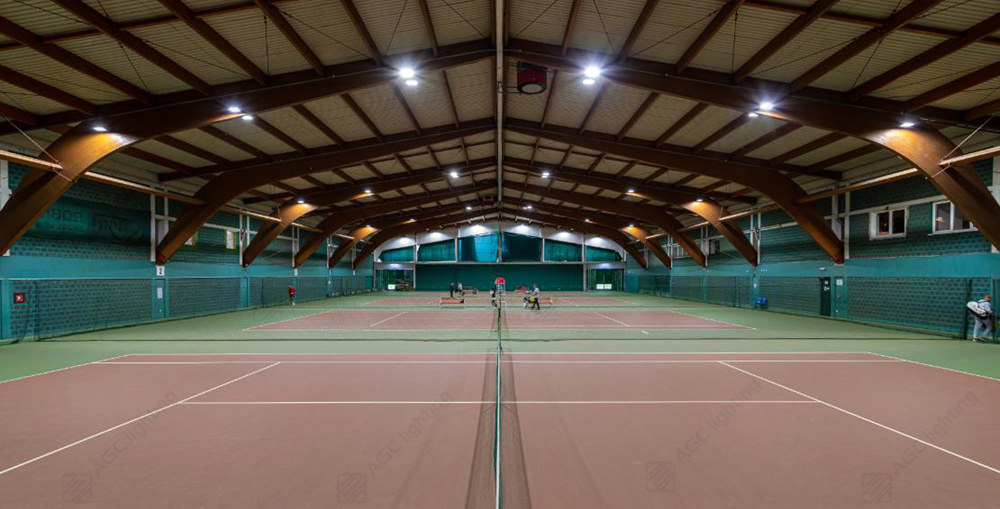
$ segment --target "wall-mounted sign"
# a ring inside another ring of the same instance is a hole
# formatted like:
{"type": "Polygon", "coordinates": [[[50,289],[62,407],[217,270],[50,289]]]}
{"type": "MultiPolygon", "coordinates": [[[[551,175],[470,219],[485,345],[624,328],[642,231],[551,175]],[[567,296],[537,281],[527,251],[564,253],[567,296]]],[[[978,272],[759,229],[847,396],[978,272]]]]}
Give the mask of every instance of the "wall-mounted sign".
{"type": "Polygon", "coordinates": [[[25,292],[15,292],[13,295],[13,300],[14,304],[23,304],[27,303],[27,299],[26,294],[25,292]]]}

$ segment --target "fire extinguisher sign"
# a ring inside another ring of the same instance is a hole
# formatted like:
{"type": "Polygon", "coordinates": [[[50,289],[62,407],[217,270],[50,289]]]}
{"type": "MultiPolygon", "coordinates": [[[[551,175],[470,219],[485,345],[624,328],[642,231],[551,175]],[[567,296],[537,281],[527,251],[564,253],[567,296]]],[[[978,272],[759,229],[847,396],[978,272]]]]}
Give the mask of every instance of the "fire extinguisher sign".
{"type": "Polygon", "coordinates": [[[25,292],[14,292],[13,297],[13,304],[23,304],[27,303],[27,298],[25,292]]]}

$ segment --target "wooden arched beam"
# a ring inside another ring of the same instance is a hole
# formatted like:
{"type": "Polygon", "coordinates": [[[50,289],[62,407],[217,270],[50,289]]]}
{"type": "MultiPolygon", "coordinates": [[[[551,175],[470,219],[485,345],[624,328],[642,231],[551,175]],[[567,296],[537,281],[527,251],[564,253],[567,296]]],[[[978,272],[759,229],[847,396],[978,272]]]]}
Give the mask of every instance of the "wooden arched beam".
{"type": "Polygon", "coordinates": [[[322,231],[310,237],[308,241],[301,245],[295,256],[294,266],[299,267],[322,245],[326,238],[345,226],[368,217],[375,216],[440,200],[457,197],[467,194],[487,189],[481,189],[474,186],[468,186],[460,188],[407,198],[391,200],[363,206],[346,208],[332,212],[321,222],[316,227],[322,231]]]}
{"type": "Polygon", "coordinates": [[[843,262],[843,244],[823,217],[813,205],[797,203],[808,194],[792,180],[786,176],[776,172],[759,172],[756,167],[732,161],[725,161],[693,155],[665,151],[645,145],[616,141],[613,136],[590,133],[586,136],[578,136],[571,130],[549,126],[543,130],[532,123],[511,120],[506,129],[523,134],[577,146],[600,152],[611,153],[659,166],[676,168],[687,172],[709,176],[738,183],[757,190],[770,198],[799,224],[836,263],[843,262]]]}
{"type": "Polygon", "coordinates": [[[456,213],[452,212],[448,215],[430,219],[418,220],[413,222],[407,221],[399,223],[394,226],[378,231],[366,244],[353,263],[356,270],[364,260],[374,252],[377,247],[387,241],[400,236],[415,233],[430,228],[435,228],[445,225],[481,217],[485,214],[481,211],[463,211],[456,213]]]}
{"type": "Polygon", "coordinates": [[[237,172],[226,173],[212,179],[196,193],[195,197],[205,201],[203,205],[186,207],[183,212],[157,247],[157,264],[165,264],[187,240],[221,208],[228,202],[246,191],[268,183],[324,171],[334,167],[346,166],[367,160],[407,151],[463,137],[467,137],[494,129],[490,120],[464,124],[459,128],[444,128],[424,130],[424,134],[416,136],[411,135],[387,137],[385,142],[363,146],[358,146],[319,155],[307,155],[299,158],[273,163],[260,164],[237,172]]]}
{"type": "Polygon", "coordinates": [[[690,254],[699,265],[706,266],[707,260],[705,255],[695,241],[686,233],[680,231],[683,226],[677,219],[657,208],[652,206],[595,196],[587,196],[576,193],[517,183],[509,182],[505,184],[505,189],[534,194],[583,206],[592,207],[635,218],[655,225],[672,236],[683,249],[690,254]]]}
{"type": "MultiPolygon", "coordinates": [[[[650,233],[641,227],[634,226],[620,230],[613,227],[595,222],[585,222],[533,210],[531,211],[518,211],[512,214],[518,217],[531,219],[577,230],[595,233],[608,238],[618,244],[630,254],[642,268],[648,268],[648,262],[642,254],[629,240],[623,231],[627,231],[637,239],[668,268],[672,267],[671,257],[656,243],[648,238],[650,233]]],[[[563,216],[563,209],[559,209],[557,213],[563,216]]],[[[544,210],[548,207],[543,205],[537,208],[544,210]]]]}
{"type": "MultiPolygon", "coordinates": [[[[320,208],[333,205],[342,201],[368,196],[356,184],[337,185],[329,190],[301,197],[304,203],[299,203],[299,199],[293,198],[278,207],[276,215],[280,222],[269,222],[260,229],[244,251],[242,262],[244,267],[249,266],[266,248],[275,239],[289,226],[301,217],[320,208]]],[[[374,193],[397,189],[434,181],[446,177],[440,169],[430,169],[373,182],[365,186],[374,193]]],[[[464,187],[466,192],[457,194],[451,190],[419,197],[415,204],[427,203],[430,196],[439,196],[435,199],[444,199],[471,192],[473,188],[464,187]]],[[[372,208],[383,209],[387,212],[398,209],[384,207],[390,203],[408,203],[404,200],[391,200],[366,206],[350,208],[350,211],[372,208]]],[[[313,251],[336,229],[325,234],[321,234],[314,246],[313,251]]],[[[308,259],[311,251],[302,260],[308,259]]]]}
{"type": "MultiPolygon", "coordinates": [[[[462,205],[453,205],[443,208],[426,210],[415,213],[386,216],[373,219],[366,225],[353,229],[350,234],[351,240],[341,244],[328,261],[328,267],[333,268],[348,251],[369,235],[383,231],[388,228],[393,228],[425,223],[444,214],[453,214],[465,212],[473,217],[482,216],[482,212],[467,212],[462,205]],[[348,242],[352,245],[341,252],[341,248],[348,242]]],[[[361,263],[375,248],[371,248],[364,256],[356,259],[353,268],[357,269],[361,263]]],[[[425,228],[429,226],[421,226],[425,228]]]]}
{"type": "MultiPolygon", "coordinates": [[[[164,105],[124,111],[82,121],[47,147],[45,153],[64,168],[59,174],[31,169],[0,213],[0,253],[6,252],[87,170],[109,155],[138,142],[174,132],[190,129],[233,118],[242,114],[227,112],[227,106],[234,105],[254,114],[377,85],[397,79],[397,73],[392,68],[363,66],[357,72],[292,83],[277,83],[273,86],[244,90],[237,89],[208,97],[199,97],[164,105]],[[107,132],[95,132],[97,125],[107,132]]],[[[424,73],[478,61],[490,55],[487,51],[474,51],[427,59],[414,65],[424,73]]]]}
{"type": "MultiPolygon", "coordinates": [[[[722,205],[708,197],[699,197],[686,193],[650,185],[636,179],[603,177],[563,166],[553,174],[552,178],[603,188],[619,190],[623,192],[630,188],[638,190],[631,195],[677,205],[703,218],[719,231],[752,265],[756,266],[758,262],[757,251],[735,221],[721,221],[728,213],[722,205]]],[[[524,160],[505,158],[505,166],[531,171],[541,171],[542,169],[524,160]]]]}
{"type": "MultiPolygon", "coordinates": [[[[789,95],[783,90],[757,90],[715,82],[698,81],[629,69],[623,66],[611,66],[602,72],[602,79],[609,79],[621,84],[745,112],[755,111],[763,101],[775,103],[775,109],[760,114],[807,126],[823,129],[859,138],[892,151],[915,166],[966,216],[995,247],[1000,248],[1000,206],[971,165],[941,168],[941,161],[962,153],[951,141],[935,129],[922,125],[907,129],[899,128],[904,116],[879,111],[854,104],[826,102],[795,95],[789,95]]],[[[581,71],[577,62],[557,56],[523,53],[517,56],[526,61],[559,69],[581,71]]],[[[811,236],[814,225],[802,223],[790,209],[779,203],[811,236]]],[[[768,192],[757,189],[773,198],[768,192]]]]}

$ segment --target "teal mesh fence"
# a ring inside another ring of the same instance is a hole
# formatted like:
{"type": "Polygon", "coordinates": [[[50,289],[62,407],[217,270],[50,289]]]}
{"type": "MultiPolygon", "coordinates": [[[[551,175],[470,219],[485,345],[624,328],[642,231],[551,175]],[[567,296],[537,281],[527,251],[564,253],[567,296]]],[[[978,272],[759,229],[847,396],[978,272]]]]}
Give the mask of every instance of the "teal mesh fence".
{"type": "Polygon", "coordinates": [[[640,293],[658,296],[671,296],[671,279],[669,275],[646,275],[638,277],[638,287],[637,292],[640,293]]]}
{"type": "Polygon", "coordinates": [[[691,300],[703,300],[703,286],[704,278],[701,276],[674,276],[672,283],[672,297],[691,300]]]}
{"type": "Polygon", "coordinates": [[[250,305],[253,307],[264,307],[285,304],[290,302],[288,294],[288,287],[294,284],[294,280],[292,277],[250,277],[250,305]]]}
{"type": "Polygon", "coordinates": [[[992,291],[993,283],[989,278],[926,278],[916,277],[894,278],[853,277],[848,279],[848,311],[851,319],[935,330],[948,333],[955,336],[964,337],[971,324],[965,305],[969,300],[977,300],[992,291]]]}
{"type": "Polygon", "coordinates": [[[172,278],[167,280],[169,302],[168,315],[173,318],[202,315],[236,310],[241,307],[241,278],[172,278]]]}
{"type": "Polygon", "coordinates": [[[767,298],[769,308],[774,310],[794,313],[816,315],[820,315],[821,289],[820,277],[760,277],[760,297],[767,298]]]}
{"type": "Polygon", "coordinates": [[[299,277],[298,282],[296,298],[300,301],[316,300],[326,298],[328,294],[328,277],[299,277]]]}
{"type": "Polygon", "coordinates": [[[745,276],[707,276],[705,284],[707,302],[735,307],[751,307],[751,281],[749,277],[745,276]]]}
{"type": "Polygon", "coordinates": [[[52,280],[12,280],[12,293],[24,295],[24,302],[11,304],[11,339],[44,338],[74,332],[93,330],[146,321],[152,319],[151,279],[56,279],[52,280]]]}
{"type": "Polygon", "coordinates": [[[371,292],[372,277],[368,276],[334,276],[331,282],[331,296],[345,296],[371,292]]]}

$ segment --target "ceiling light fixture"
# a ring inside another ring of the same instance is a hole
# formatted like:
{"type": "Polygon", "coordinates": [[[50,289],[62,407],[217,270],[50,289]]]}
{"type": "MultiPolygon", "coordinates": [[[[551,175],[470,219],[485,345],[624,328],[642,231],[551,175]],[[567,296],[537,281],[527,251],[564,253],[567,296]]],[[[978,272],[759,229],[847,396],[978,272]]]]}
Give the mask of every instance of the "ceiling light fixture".
{"type": "Polygon", "coordinates": [[[591,65],[584,68],[584,76],[588,78],[596,78],[600,76],[601,72],[601,68],[595,65],[591,65]]]}
{"type": "Polygon", "coordinates": [[[107,132],[107,128],[102,125],[95,125],[91,128],[95,131],[98,132],[107,132]]]}
{"type": "Polygon", "coordinates": [[[246,114],[242,116],[241,119],[245,121],[252,121],[254,118],[254,116],[249,114],[246,114]]]}
{"type": "Polygon", "coordinates": [[[759,113],[755,112],[750,112],[749,114],[748,112],[748,117],[752,118],[756,118],[759,117],[759,113]]]}
{"type": "Polygon", "coordinates": [[[404,81],[405,84],[410,87],[414,87],[418,85],[418,81],[415,79],[408,79],[404,81]]]}
{"type": "Polygon", "coordinates": [[[233,105],[228,107],[227,110],[230,113],[241,113],[242,109],[238,106],[233,105]]]}
{"type": "Polygon", "coordinates": [[[917,124],[916,123],[910,120],[903,120],[899,125],[900,128],[908,129],[913,127],[917,124]]]}
{"type": "Polygon", "coordinates": [[[773,102],[769,101],[765,101],[759,104],[759,111],[771,111],[774,109],[775,105],[773,102]]]}
{"type": "Polygon", "coordinates": [[[401,78],[408,79],[415,77],[415,70],[410,67],[404,67],[399,70],[399,75],[401,78]]]}

